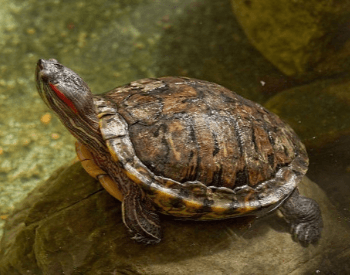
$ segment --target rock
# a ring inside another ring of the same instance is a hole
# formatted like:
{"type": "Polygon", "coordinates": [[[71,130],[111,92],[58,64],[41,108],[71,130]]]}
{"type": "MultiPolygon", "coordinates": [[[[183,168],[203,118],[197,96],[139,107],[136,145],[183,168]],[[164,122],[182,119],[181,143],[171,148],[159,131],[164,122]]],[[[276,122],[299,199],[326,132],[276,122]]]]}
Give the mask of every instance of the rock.
{"type": "Polygon", "coordinates": [[[98,183],[86,174],[79,162],[54,173],[51,178],[39,186],[23,201],[18,205],[7,223],[1,244],[0,265],[0,273],[9,275],[16,274],[54,275],[63,274],[190,274],[301,274],[319,271],[326,275],[330,270],[344,274],[350,271],[349,259],[350,255],[350,232],[324,194],[314,183],[306,178],[300,185],[300,192],[319,201],[323,215],[325,226],[319,245],[304,247],[293,241],[288,231],[288,226],[280,216],[272,214],[265,218],[258,220],[251,226],[252,218],[243,218],[209,222],[178,221],[168,217],[162,217],[162,222],[164,234],[162,242],[158,245],[148,246],[136,243],[130,239],[121,218],[120,203],[104,191],[98,183]]]}
{"type": "Polygon", "coordinates": [[[39,58],[54,58],[81,75],[94,93],[102,93],[115,87],[141,78],[171,75],[183,75],[216,82],[256,101],[263,102],[269,97],[287,86],[291,87],[296,84],[287,77],[283,75],[252,46],[232,13],[230,2],[226,0],[191,0],[183,1],[175,0],[153,1],[146,0],[116,1],[97,0],[89,1],[47,1],[27,0],[14,5],[11,1],[1,1],[0,18],[0,74],[0,102],[1,106],[0,119],[0,159],[0,181],[9,183],[0,185],[0,239],[2,231],[2,217],[7,215],[12,211],[14,203],[24,198],[28,192],[32,190],[40,180],[49,177],[54,170],[75,155],[73,138],[54,114],[50,113],[37,92],[34,81],[35,64],[39,58]]]}
{"type": "Polygon", "coordinates": [[[315,148],[321,148],[328,144],[333,142],[342,136],[350,134],[350,122],[349,118],[350,110],[350,75],[342,78],[319,81],[306,85],[283,91],[276,95],[266,102],[265,107],[278,115],[288,123],[294,129],[305,144],[308,149],[315,148]]]}
{"type": "Polygon", "coordinates": [[[296,77],[300,79],[311,79],[319,77],[349,70],[350,66],[350,6],[348,0],[332,1],[323,0],[301,1],[279,0],[267,0],[263,1],[255,0],[250,0],[238,1],[232,0],[232,5],[236,16],[253,45],[271,62],[283,72],[287,75],[296,77]]]}

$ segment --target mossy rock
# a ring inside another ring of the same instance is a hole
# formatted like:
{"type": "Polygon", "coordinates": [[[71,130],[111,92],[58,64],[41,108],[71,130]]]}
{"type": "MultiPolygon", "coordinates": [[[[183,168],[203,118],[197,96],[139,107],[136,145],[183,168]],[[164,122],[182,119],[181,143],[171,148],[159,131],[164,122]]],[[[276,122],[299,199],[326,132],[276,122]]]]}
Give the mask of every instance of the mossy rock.
{"type": "Polygon", "coordinates": [[[120,203],[106,193],[96,181],[86,174],[79,162],[54,173],[51,178],[39,186],[23,201],[18,205],[7,223],[1,244],[0,265],[0,274],[22,274],[48,275],[55,274],[150,274],[154,275],[181,274],[302,274],[319,270],[325,274],[331,270],[340,274],[350,272],[349,260],[350,254],[350,231],[345,226],[323,192],[312,182],[306,179],[300,185],[301,193],[313,198],[319,202],[323,215],[325,226],[319,245],[304,247],[293,241],[288,231],[288,226],[280,216],[274,214],[253,223],[251,218],[244,218],[210,222],[179,221],[168,217],[162,217],[163,239],[160,244],[148,246],[136,243],[129,238],[120,213],[120,203]]]}
{"type": "Polygon", "coordinates": [[[232,5],[236,16],[253,45],[272,63],[281,70],[284,74],[302,79],[311,79],[346,71],[350,69],[350,6],[348,0],[321,0],[301,1],[279,0],[250,0],[238,1],[232,0],[232,5]]]}
{"type": "Polygon", "coordinates": [[[314,82],[310,84],[287,90],[276,95],[266,102],[265,107],[277,114],[292,126],[292,127],[302,139],[308,149],[315,148],[321,148],[327,144],[329,144],[341,137],[350,134],[350,76],[340,78],[314,82]]]}

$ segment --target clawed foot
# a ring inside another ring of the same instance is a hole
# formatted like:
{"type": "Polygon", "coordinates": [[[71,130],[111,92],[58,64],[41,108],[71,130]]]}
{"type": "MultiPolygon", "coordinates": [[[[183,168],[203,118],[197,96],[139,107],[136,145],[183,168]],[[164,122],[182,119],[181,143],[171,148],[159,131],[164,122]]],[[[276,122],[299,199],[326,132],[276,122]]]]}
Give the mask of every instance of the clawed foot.
{"type": "Polygon", "coordinates": [[[301,243],[306,244],[314,243],[318,241],[321,235],[321,231],[322,227],[318,224],[307,222],[306,223],[302,223],[294,224],[291,225],[291,232],[293,236],[293,238],[301,243]]]}
{"type": "Polygon", "coordinates": [[[320,209],[318,205],[315,201],[311,199],[306,197],[300,196],[298,190],[296,189],[280,208],[284,216],[287,221],[291,226],[291,231],[293,238],[301,243],[306,245],[317,242],[320,239],[323,226],[323,223],[320,209]]]}
{"type": "Polygon", "coordinates": [[[155,244],[161,242],[161,230],[160,221],[158,215],[154,211],[153,206],[149,199],[144,195],[142,190],[135,184],[131,183],[129,186],[130,192],[124,196],[122,204],[122,209],[123,219],[124,223],[128,229],[132,239],[138,242],[146,244],[155,244]]]}
{"type": "Polygon", "coordinates": [[[130,235],[132,236],[131,239],[137,241],[135,242],[142,243],[147,245],[151,245],[159,243],[161,240],[161,238],[156,238],[148,236],[146,238],[145,236],[138,233],[134,234],[136,233],[129,231],[130,235]]]}

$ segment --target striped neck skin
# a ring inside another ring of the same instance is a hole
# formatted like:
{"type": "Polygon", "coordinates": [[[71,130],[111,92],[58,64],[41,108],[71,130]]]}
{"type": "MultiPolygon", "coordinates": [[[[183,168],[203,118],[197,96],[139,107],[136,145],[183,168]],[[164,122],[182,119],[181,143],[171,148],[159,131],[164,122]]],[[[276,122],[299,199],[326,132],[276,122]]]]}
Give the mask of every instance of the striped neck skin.
{"type": "Polygon", "coordinates": [[[36,71],[36,81],[38,92],[43,100],[58,116],[61,121],[66,127],[77,139],[88,147],[92,152],[101,152],[101,149],[107,149],[100,133],[98,119],[93,102],[93,96],[87,85],[80,76],[71,70],[58,63],[55,59],[46,60],[40,59],[37,64],[36,71]]]}

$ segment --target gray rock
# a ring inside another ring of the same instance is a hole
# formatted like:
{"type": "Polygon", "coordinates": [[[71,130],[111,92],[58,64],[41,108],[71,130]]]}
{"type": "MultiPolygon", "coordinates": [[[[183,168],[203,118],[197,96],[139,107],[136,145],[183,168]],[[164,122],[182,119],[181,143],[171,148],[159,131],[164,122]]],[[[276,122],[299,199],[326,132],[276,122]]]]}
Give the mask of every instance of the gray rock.
{"type": "Polygon", "coordinates": [[[45,182],[39,186],[23,201],[17,206],[12,216],[8,219],[1,245],[0,264],[0,273],[8,275],[17,274],[67,274],[150,274],[154,275],[183,274],[307,274],[319,271],[323,274],[327,274],[331,271],[341,275],[350,272],[350,232],[323,192],[311,180],[305,179],[300,186],[301,193],[318,201],[322,210],[325,227],[319,245],[304,247],[293,241],[288,231],[288,226],[277,213],[252,223],[252,218],[245,218],[208,222],[179,221],[168,217],[162,217],[164,235],[161,243],[152,247],[136,243],[130,239],[122,222],[119,202],[102,190],[99,184],[85,173],[80,164],[76,163],[71,166],[59,169],[45,182]]]}
{"type": "Polygon", "coordinates": [[[232,0],[232,4],[237,18],[249,38],[255,47],[271,62],[287,75],[296,77],[303,80],[316,78],[321,76],[330,75],[341,72],[348,71],[350,67],[350,5],[348,0],[333,1],[323,0],[300,1],[280,0],[252,0],[238,1],[232,0]]]}

